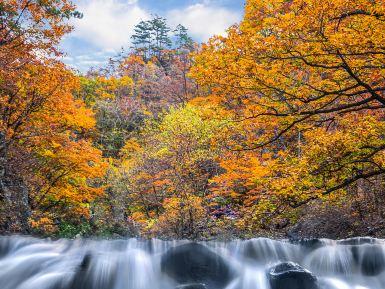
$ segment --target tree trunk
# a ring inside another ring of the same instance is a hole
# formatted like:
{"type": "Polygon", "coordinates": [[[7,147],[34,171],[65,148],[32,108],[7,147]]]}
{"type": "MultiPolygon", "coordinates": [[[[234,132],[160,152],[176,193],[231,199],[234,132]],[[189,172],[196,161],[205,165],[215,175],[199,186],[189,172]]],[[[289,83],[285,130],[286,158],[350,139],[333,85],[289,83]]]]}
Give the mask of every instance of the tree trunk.
{"type": "Polygon", "coordinates": [[[29,192],[22,179],[18,176],[13,175],[8,172],[7,167],[8,167],[7,156],[8,149],[5,134],[0,131],[0,233],[28,233],[29,229],[29,224],[28,220],[31,215],[31,210],[29,204],[29,192]]]}

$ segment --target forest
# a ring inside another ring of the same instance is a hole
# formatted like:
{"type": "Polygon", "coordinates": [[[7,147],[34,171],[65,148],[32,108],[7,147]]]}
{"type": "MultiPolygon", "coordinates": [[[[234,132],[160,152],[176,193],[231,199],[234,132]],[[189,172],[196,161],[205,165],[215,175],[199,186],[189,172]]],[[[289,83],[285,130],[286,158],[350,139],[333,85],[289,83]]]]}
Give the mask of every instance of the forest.
{"type": "Polygon", "coordinates": [[[60,41],[74,30],[70,20],[83,17],[71,0],[2,0],[0,4],[0,233],[72,238],[77,237],[131,237],[196,240],[246,238],[258,236],[300,238],[343,238],[355,236],[385,237],[385,0],[247,0],[242,21],[228,28],[226,36],[214,36],[205,44],[196,43],[183,25],[172,27],[167,19],[157,15],[138,23],[131,39],[122,35],[132,47],[110,59],[107,65],[81,73],[63,63],[60,41]]]}

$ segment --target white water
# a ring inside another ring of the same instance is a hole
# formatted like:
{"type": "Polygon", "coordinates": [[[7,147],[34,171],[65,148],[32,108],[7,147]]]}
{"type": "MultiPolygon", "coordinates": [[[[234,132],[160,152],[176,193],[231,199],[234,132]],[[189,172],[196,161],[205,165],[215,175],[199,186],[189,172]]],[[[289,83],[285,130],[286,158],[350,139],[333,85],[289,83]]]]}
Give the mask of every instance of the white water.
{"type": "MultiPolygon", "coordinates": [[[[140,241],[136,239],[107,241],[97,240],[42,240],[26,237],[0,237],[0,289],[174,289],[178,284],[161,272],[161,256],[171,248],[188,242],[180,241],[167,242],[158,240],[140,241]]],[[[375,239],[362,239],[354,242],[342,241],[320,240],[316,246],[294,244],[284,241],[276,241],[261,238],[248,241],[216,242],[208,242],[202,243],[224,259],[233,273],[234,278],[224,289],[270,289],[267,273],[268,268],[279,262],[290,261],[297,263],[314,274],[317,278],[321,289],[385,289],[385,241],[375,239]]]]}

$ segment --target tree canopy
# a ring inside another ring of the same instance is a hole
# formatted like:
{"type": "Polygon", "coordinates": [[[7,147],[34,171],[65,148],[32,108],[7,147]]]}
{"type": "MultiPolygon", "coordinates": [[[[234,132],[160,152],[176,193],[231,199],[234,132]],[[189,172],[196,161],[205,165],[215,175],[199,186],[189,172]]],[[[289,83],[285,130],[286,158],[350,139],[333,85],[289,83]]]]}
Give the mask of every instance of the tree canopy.
{"type": "Polygon", "coordinates": [[[312,220],[324,214],[330,219],[330,207],[341,224],[341,234],[374,234],[383,229],[384,208],[385,138],[384,112],[385,104],[385,1],[247,0],[243,20],[228,29],[226,36],[213,36],[206,44],[196,45],[185,26],[170,27],[165,18],[157,16],[137,24],[130,42],[132,47],[111,59],[108,65],[79,76],[61,62],[58,43],[71,29],[69,19],[82,16],[69,1],[38,1],[16,0],[0,3],[0,220],[2,231],[26,231],[70,237],[78,234],[117,234],[172,238],[252,237],[258,234],[284,236],[303,220],[312,220]]]}

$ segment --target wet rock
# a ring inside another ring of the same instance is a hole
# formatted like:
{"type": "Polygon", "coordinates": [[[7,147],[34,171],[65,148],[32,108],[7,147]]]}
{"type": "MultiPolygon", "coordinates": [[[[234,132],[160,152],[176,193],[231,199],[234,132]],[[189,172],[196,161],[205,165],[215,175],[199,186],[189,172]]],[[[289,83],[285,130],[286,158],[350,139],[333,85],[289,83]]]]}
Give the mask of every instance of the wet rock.
{"type": "Polygon", "coordinates": [[[311,239],[318,239],[323,238],[336,240],[348,236],[355,227],[354,221],[346,209],[333,206],[325,208],[321,202],[316,203],[309,207],[306,207],[307,214],[298,220],[296,224],[287,231],[287,236],[290,240],[311,239]]]}
{"type": "Polygon", "coordinates": [[[92,258],[90,254],[86,254],[83,259],[76,272],[72,281],[72,286],[71,284],[70,288],[75,289],[85,289],[88,287],[86,286],[91,286],[89,278],[87,278],[87,275],[89,275],[89,269],[91,262],[92,258]]]}
{"type": "Polygon", "coordinates": [[[325,274],[352,274],[354,270],[356,262],[353,254],[349,246],[341,246],[329,245],[320,248],[306,255],[304,262],[307,268],[312,268],[313,272],[325,274]]]}
{"type": "Polygon", "coordinates": [[[11,248],[11,241],[9,237],[5,237],[1,236],[0,239],[0,258],[1,258],[7,255],[9,252],[11,248]]]}
{"type": "Polygon", "coordinates": [[[116,280],[115,271],[111,272],[104,272],[106,276],[95,276],[94,259],[90,254],[86,254],[83,259],[72,281],[71,286],[68,287],[71,289],[107,289],[114,288],[115,280],[116,280]]]}
{"type": "Polygon", "coordinates": [[[295,247],[290,244],[280,242],[268,239],[261,238],[257,239],[246,241],[245,242],[243,250],[243,254],[246,258],[251,259],[258,262],[265,262],[263,263],[274,261],[278,262],[279,261],[287,261],[291,257],[293,248],[289,248],[290,246],[295,247]]]}
{"type": "Polygon", "coordinates": [[[176,287],[175,289],[207,289],[206,285],[201,283],[195,283],[191,284],[187,284],[181,285],[176,287]]]}
{"type": "Polygon", "coordinates": [[[370,244],[374,244],[378,241],[376,239],[369,237],[358,237],[356,238],[352,238],[340,240],[337,243],[340,245],[357,245],[370,244]]]}
{"type": "Polygon", "coordinates": [[[271,268],[268,273],[268,278],[272,289],[319,289],[317,278],[310,272],[306,270],[299,265],[292,262],[284,262],[286,263],[281,263],[271,268]]]}
{"type": "Polygon", "coordinates": [[[378,246],[370,245],[365,245],[367,246],[362,246],[362,248],[358,248],[362,252],[359,252],[360,258],[361,270],[364,275],[371,276],[375,276],[379,274],[385,270],[385,261],[384,250],[382,247],[378,246]]]}
{"type": "Polygon", "coordinates": [[[298,240],[291,240],[290,243],[295,244],[307,249],[308,250],[315,250],[325,245],[323,241],[320,239],[302,239],[298,240]]]}
{"type": "Polygon", "coordinates": [[[219,289],[223,288],[231,281],[232,277],[230,269],[223,258],[213,252],[205,246],[195,243],[188,243],[171,249],[162,256],[161,263],[162,272],[166,273],[170,277],[180,284],[205,284],[207,289],[219,289]]]}

